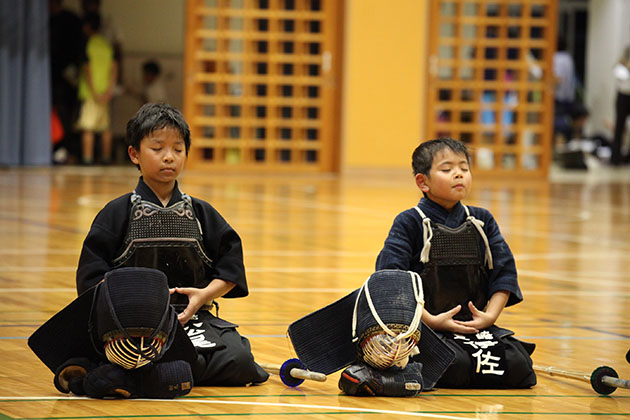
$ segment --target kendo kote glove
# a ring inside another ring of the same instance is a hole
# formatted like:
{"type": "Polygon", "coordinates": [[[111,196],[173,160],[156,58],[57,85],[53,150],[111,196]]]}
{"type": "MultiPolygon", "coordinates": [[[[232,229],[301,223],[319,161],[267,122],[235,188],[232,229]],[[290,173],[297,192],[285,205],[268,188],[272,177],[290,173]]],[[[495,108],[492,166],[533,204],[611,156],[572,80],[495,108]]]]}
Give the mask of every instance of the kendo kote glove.
{"type": "Polygon", "coordinates": [[[409,397],[416,396],[422,389],[422,364],[417,362],[411,362],[403,369],[393,367],[386,370],[377,370],[365,364],[358,364],[352,365],[344,370],[340,376],[339,387],[345,394],[356,396],[377,396],[400,397],[409,397]]]}
{"type": "Polygon", "coordinates": [[[94,369],[87,374],[83,382],[83,388],[87,396],[94,398],[147,398],[170,399],[188,394],[192,390],[193,380],[191,368],[187,362],[180,360],[151,364],[138,369],[128,370],[116,364],[104,364],[94,369]]]}

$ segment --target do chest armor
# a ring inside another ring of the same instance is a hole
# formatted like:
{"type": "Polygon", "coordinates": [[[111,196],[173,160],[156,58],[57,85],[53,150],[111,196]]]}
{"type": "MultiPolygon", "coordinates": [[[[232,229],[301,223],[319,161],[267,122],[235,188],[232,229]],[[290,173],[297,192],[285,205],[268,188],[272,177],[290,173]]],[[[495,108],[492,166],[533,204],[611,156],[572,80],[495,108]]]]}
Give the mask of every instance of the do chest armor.
{"type": "MultiPolygon", "coordinates": [[[[165,208],[144,200],[135,191],[131,196],[132,204],[127,232],[123,243],[122,252],[114,261],[114,267],[142,267],[158,269],[166,274],[169,287],[192,287],[203,288],[209,284],[209,273],[212,268],[212,261],[207,255],[203,247],[203,233],[199,222],[195,215],[190,196],[182,193],[182,201],[165,208]]],[[[177,308],[187,305],[187,296],[176,293],[171,296],[171,303],[177,308]]]]}
{"type": "Polygon", "coordinates": [[[486,235],[482,228],[483,222],[470,215],[468,208],[464,206],[468,217],[464,223],[455,229],[433,222],[416,206],[415,209],[423,219],[423,241],[424,245],[419,260],[425,265],[421,274],[425,298],[425,307],[427,311],[434,315],[448,311],[456,306],[461,304],[461,310],[453,317],[458,320],[472,320],[472,314],[467,304],[470,300],[478,310],[484,310],[488,300],[488,275],[483,265],[493,268],[492,257],[486,235]],[[485,244],[485,257],[480,241],[480,236],[485,244]]]}

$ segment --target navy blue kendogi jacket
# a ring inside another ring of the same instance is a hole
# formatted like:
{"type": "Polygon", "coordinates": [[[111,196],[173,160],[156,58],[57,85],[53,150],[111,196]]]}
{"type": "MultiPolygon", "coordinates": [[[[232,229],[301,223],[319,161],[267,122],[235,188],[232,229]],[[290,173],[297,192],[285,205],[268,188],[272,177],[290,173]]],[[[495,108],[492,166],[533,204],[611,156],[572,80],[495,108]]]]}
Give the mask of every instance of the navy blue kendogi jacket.
{"type": "MultiPolygon", "coordinates": [[[[423,246],[423,231],[422,218],[415,209],[411,208],[400,213],[395,219],[376,262],[376,270],[391,269],[410,270],[421,274],[425,265],[420,261],[420,256],[423,246]]],[[[517,275],[514,257],[499,228],[493,216],[488,210],[477,207],[467,206],[472,216],[484,222],[483,229],[488,239],[493,259],[493,269],[488,271],[488,288],[487,295],[489,299],[495,292],[503,290],[510,292],[506,306],[514,305],[522,301],[523,297],[517,279],[517,275]]],[[[438,204],[424,197],[419,202],[418,206],[432,222],[452,228],[457,228],[465,222],[467,217],[464,207],[460,202],[449,212],[438,204]]],[[[481,244],[485,249],[485,244],[481,244]]]]}

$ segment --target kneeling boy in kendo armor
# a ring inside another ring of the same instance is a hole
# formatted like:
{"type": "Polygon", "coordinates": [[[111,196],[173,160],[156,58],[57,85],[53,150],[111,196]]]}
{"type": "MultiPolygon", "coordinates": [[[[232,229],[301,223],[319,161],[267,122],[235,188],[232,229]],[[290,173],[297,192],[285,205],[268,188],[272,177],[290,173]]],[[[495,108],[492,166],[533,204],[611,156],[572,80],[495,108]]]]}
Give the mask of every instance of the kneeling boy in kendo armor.
{"type": "MultiPolygon", "coordinates": [[[[177,319],[184,328],[186,340],[171,347],[171,352],[190,346],[194,351],[182,350],[178,356],[190,365],[195,385],[239,386],[267,381],[269,374],[254,361],[249,341],[236,330],[237,325],[219,318],[216,300],[221,297],[232,298],[247,296],[248,290],[243,261],[242,245],[239,235],[209,203],[182,193],[176,180],[183,169],[191,143],[189,127],[179,111],[166,104],[144,104],[127,124],[128,155],[142,174],[134,191],[109,202],[97,215],[84,242],[77,270],[76,282],[78,294],[82,295],[96,287],[110,271],[126,267],[143,267],[162,271],[167,277],[172,306],[178,311],[177,319]],[[217,308],[217,317],[209,311],[213,306],[217,308]]],[[[46,364],[54,371],[65,363],[46,364]]]]}

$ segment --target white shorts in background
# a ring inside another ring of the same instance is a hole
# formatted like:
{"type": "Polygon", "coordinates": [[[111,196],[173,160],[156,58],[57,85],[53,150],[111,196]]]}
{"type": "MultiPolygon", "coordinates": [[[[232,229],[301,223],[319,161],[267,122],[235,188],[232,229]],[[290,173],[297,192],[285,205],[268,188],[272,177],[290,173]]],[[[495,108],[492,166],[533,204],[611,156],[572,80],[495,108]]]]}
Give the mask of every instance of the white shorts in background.
{"type": "Polygon", "coordinates": [[[79,118],[78,117],[77,125],[80,130],[84,130],[97,132],[101,132],[109,129],[110,125],[109,104],[104,104],[98,103],[90,98],[84,101],[81,107],[79,118]]]}

